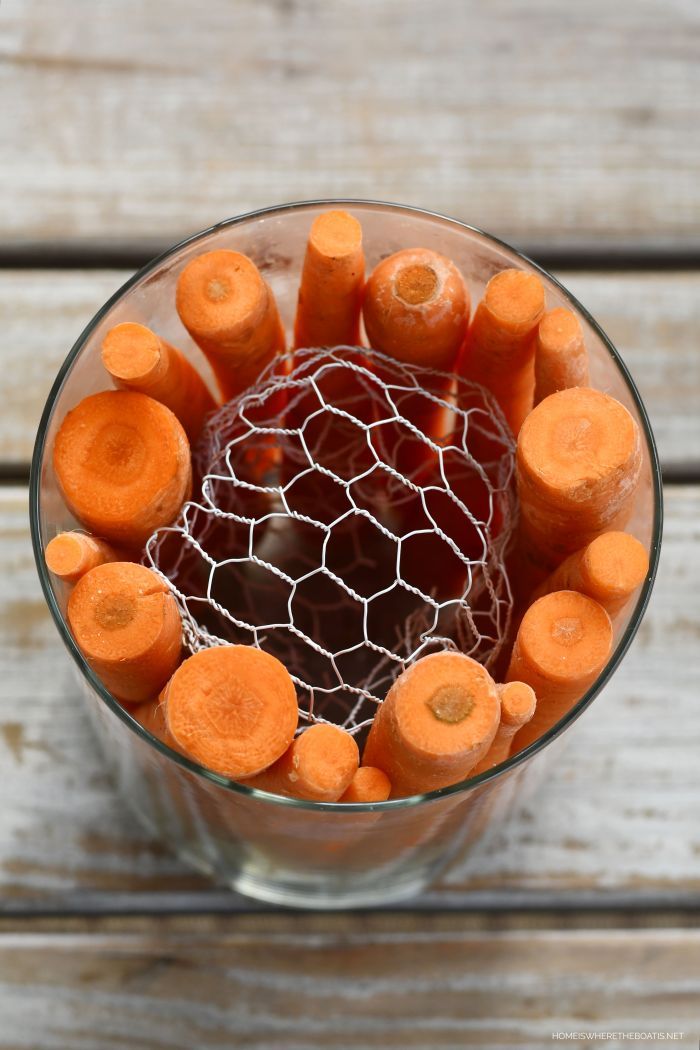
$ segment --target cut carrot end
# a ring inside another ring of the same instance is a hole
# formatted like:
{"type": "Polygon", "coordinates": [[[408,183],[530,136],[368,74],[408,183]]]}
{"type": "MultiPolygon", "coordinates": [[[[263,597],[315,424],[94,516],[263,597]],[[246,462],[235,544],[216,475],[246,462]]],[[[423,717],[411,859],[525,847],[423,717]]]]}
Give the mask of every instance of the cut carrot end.
{"type": "Polygon", "coordinates": [[[529,332],[538,323],[544,311],[545,303],[544,288],[539,277],[535,274],[516,269],[507,269],[496,274],[487,284],[482,302],[496,323],[511,331],[529,332]]]}
{"type": "Polygon", "coordinates": [[[355,773],[350,785],[340,799],[341,802],[356,803],[376,803],[385,801],[389,798],[391,791],[391,782],[385,773],[376,767],[362,766],[355,773]]]}
{"type": "Polygon", "coordinates": [[[583,568],[590,587],[589,595],[604,604],[612,599],[625,600],[642,583],[648,573],[649,563],[648,551],[640,541],[630,534],[618,531],[605,533],[593,540],[587,548],[583,557],[583,568]]]}
{"type": "Polygon", "coordinates": [[[288,790],[296,796],[310,800],[336,801],[347,789],[358,768],[359,756],[357,745],[353,737],[340,727],[317,723],[303,732],[295,741],[294,752],[288,776],[288,790]]]}
{"type": "Polygon", "coordinates": [[[413,306],[424,304],[434,297],[439,285],[437,274],[433,268],[426,264],[418,263],[406,266],[397,273],[395,283],[395,294],[407,304],[413,306]]]}
{"type": "Polygon", "coordinates": [[[347,212],[340,210],[332,210],[319,215],[313,222],[309,236],[309,241],[318,254],[329,259],[339,259],[347,256],[351,256],[361,250],[362,244],[362,228],[358,220],[347,212]]]}
{"type": "Polygon", "coordinates": [[[565,308],[559,307],[546,313],[540,322],[538,330],[538,345],[549,354],[565,354],[581,342],[583,335],[580,323],[575,313],[565,308]]]}
{"type": "Polygon", "coordinates": [[[125,322],[110,329],[102,343],[102,360],[105,367],[112,377],[125,382],[146,381],[157,371],[161,361],[162,345],[157,335],[145,326],[137,323],[125,322]]]}
{"type": "Polygon", "coordinates": [[[228,250],[217,250],[197,256],[186,265],[179,277],[176,294],[176,307],[183,323],[196,340],[226,341],[244,328],[260,324],[266,312],[268,300],[266,285],[255,264],[243,254],[228,250]]]}
{"type": "Polygon", "coordinates": [[[501,702],[501,724],[510,727],[518,727],[523,725],[531,719],[534,713],[536,705],[536,695],[531,686],[526,683],[518,681],[513,681],[497,687],[501,702]]]}
{"type": "Polygon", "coordinates": [[[105,542],[80,532],[67,532],[58,535],[51,540],[45,549],[45,561],[49,571],[66,582],[75,582],[87,572],[105,562],[118,560],[116,552],[105,542]]]}

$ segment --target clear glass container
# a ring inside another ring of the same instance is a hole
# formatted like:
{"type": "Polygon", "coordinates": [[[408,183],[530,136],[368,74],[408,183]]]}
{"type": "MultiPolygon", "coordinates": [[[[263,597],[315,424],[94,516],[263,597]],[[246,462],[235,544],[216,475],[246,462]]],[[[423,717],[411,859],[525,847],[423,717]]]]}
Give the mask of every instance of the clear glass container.
{"type": "Polygon", "coordinates": [[[73,663],[107,763],[136,818],[187,862],[241,893],[280,904],[324,908],[372,905],[407,898],[423,890],[454,857],[472,848],[488,826],[507,817],[542,774],[570,727],[609,681],[633,639],[649,599],[657,565],[661,535],[662,499],[659,465],[650,425],[637,389],[619,354],[591,316],[556,279],[506,244],[456,220],[409,207],[375,202],[349,200],[306,202],[267,209],[232,219],[183,241],[136,273],[96,314],[69,353],[48,398],[38,432],[32,465],[30,515],[35,556],[46,600],[73,663]],[[202,356],[182,328],[174,307],[175,284],[182,266],[198,253],[216,248],[232,248],[253,258],[274,290],[286,328],[291,333],[301,264],[309,228],[315,216],[330,206],[348,208],[363,224],[368,271],[383,257],[405,247],[426,246],[449,256],[462,269],[476,303],[490,277],[502,268],[515,266],[538,273],[546,286],[548,308],[563,305],[576,311],[583,327],[590,359],[591,384],[613,395],[627,407],[640,426],[644,440],[642,476],[629,529],[650,549],[650,571],[639,595],[617,621],[614,651],[602,675],[561,722],[534,744],[493,770],[441,791],[374,805],[311,803],[260,793],[214,774],[174,752],[147,731],[108,692],[86,664],[64,621],[67,593],[46,573],[44,546],[59,531],[76,526],[59,493],[52,466],[52,448],[56,432],[67,411],[87,395],[111,386],[100,360],[100,343],[108,328],[125,320],[144,322],[186,352],[206,374],[202,356]]]}

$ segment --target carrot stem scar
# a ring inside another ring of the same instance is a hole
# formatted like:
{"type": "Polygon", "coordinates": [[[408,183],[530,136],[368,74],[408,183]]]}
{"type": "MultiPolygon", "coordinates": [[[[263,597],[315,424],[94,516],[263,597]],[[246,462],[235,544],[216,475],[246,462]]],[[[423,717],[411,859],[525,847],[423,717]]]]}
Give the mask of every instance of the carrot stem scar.
{"type": "Polygon", "coordinates": [[[182,323],[210,361],[225,399],[230,399],[251,386],[276,354],[284,350],[284,333],[273,294],[253,262],[241,253],[228,250],[218,250],[199,255],[188,263],[180,274],[176,291],[176,307],[182,323]]]}
{"type": "Polygon", "coordinates": [[[115,326],[107,334],[102,345],[102,359],[104,366],[118,388],[139,391],[166,405],[180,421],[191,443],[199,436],[205,416],[216,408],[216,403],[205,382],[194,367],[181,352],[141,324],[126,322],[115,326]]]}
{"type": "Polygon", "coordinates": [[[538,275],[515,269],[508,269],[498,273],[488,282],[482,300],[478,305],[468,332],[458,371],[466,378],[486,386],[496,397],[514,434],[518,432],[533,403],[535,335],[545,307],[544,287],[538,275]]]}
{"type": "Polygon", "coordinates": [[[358,344],[362,294],[364,283],[365,260],[362,245],[362,229],[358,220],[346,212],[337,210],[323,213],[314,220],[308,239],[301,277],[295,323],[294,347],[329,347],[358,344]]]}
{"type": "Polygon", "coordinates": [[[472,775],[478,775],[505,761],[509,756],[513,738],[520,728],[531,720],[534,714],[536,705],[536,695],[531,686],[523,682],[512,681],[504,685],[498,685],[497,689],[501,704],[500,722],[492,744],[487,753],[472,770],[472,775]]]}
{"type": "Polygon", "coordinates": [[[545,313],[538,326],[535,348],[535,381],[534,404],[538,404],[550,394],[573,387],[588,386],[589,382],[588,359],[581,324],[573,311],[559,307],[545,313]]]}
{"type": "Polygon", "coordinates": [[[389,797],[391,792],[391,782],[385,773],[376,767],[362,766],[357,769],[348,787],[340,799],[341,802],[356,803],[373,803],[386,801],[389,797]]]}
{"type": "Polygon", "coordinates": [[[386,773],[392,783],[392,797],[400,797],[441,788],[464,779],[488,750],[496,734],[500,716],[500,703],[495,684],[487,671],[475,661],[461,653],[441,652],[424,657],[413,664],[397,678],[374,719],[363,755],[363,764],[377,767],[386,773]]]}
{"type": "Polygon", "coordinates": [[[339,726],[318,723],[311,726],[299,735],[276,763],[259,776],[247,782],[248,786],[274,793],[311,801],[328,802],[337,802],[348,789],[358,769],[359,757],[357,745],[353,737],[339,726]]]}
{"type": "Polygon", "coordinates": [[[183,661],[163,691],[167,729],[180,750],[202,765],[219,774],[236,779],[253,776],[275,762],[291,743],[298,721],[297,698],[293,681],[284,666],[274,656],[250,646],[235,645],[205,649],[183,661]]]}
{"type": "Polygon", "coordinates": [[[92,569],[104,563],[118,560],[118,556],[114,548],[104,541],[88,534],[73,531],[58,534],[48,544],[45,551],[45,559],[47,567],[55,576],[67,583],[74,583],[92,569]]]}
{"type": "Polygon", "coordinates": [[[181,424],[168,408],[144,394],[130,391],[107,391],[87,397],[66,415],[56,436],[53,453],[53,462],[57,480],[69,509],[87,529],[111,542],[128,547],[141,546],[154,530],[172,522],[190,493],[191,475],[189,444],[181,424]]]}
{"type": "Polygon", "coordinates": [[[129,562],[109,562],[95,567],[79,579],[69,598],[67,609],[68,622],[76,642],[88,663],[109,690],[122,702],[137,703],[151,699],[155,696],[176,668],[181,656],[181,623],[176,601],[164,581],[148,568],[129,562]]]}
{"type": "Polygon", "coordinates": [[[569,556],[544,582],[536,592],[535,599],[553,591],[564,590],[577,591],[598,601],[611,617],[619,613],[647,575],[649,566],[649,555],[643,544],[631,534],[612,530],[600,535],[585,547],[569,556]]]}

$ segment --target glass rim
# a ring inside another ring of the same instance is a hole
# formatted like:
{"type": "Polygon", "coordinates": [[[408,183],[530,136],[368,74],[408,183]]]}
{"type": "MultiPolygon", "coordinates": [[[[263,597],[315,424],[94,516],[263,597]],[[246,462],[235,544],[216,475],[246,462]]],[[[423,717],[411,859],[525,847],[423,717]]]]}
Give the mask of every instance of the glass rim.
{"type": "Polygon", "coordinates": [[[351,813],[395,810],[414,806],[471,791],[525,763],[568,729],[588,707],[617,670],[637,631],[649,602],[659,562],[663,517],[663,491],[659,458],[648,414],[630,372],[611,340],[589,312],[559,280],[523,252],[497,237],[463,221],[421,207],[361,198],[329,198],[299,201],[257,209],[222,221],[182,239],[145,264],[123,283],[95,314],[80,334],[61,365],[47,398],[40,420],[32,457],[29,488],[30,529],[34,556],[44,596],[62,640],[83,676],[110,711],[147,744],[186,770],[221,788],[273,805],[318,812],[334,811],[351,813]],[[142,726],[105,687],[89,666],[74,640],[57,602],[51,578],[46,566],[40,532],[40,482],[48,429],[58,398],[76,359],[105,315],[137,284],[182,250],[222,230],[232,228],[254,219],[323,206],[359,206],[367,209],[419,215],[472,233],[523,261],[555,285],[572,308],[582,316],[603,343],[624,381],[639,415],[649,455],[652,477],[653,514],[649,569],[631,617],[605,667],[594,683],[558,723],[521,751],[489,770],[440,789],[406,797],[373,803],[315,802],[277,795],[242,784],[212,771],[172,749],[142,726]]]}

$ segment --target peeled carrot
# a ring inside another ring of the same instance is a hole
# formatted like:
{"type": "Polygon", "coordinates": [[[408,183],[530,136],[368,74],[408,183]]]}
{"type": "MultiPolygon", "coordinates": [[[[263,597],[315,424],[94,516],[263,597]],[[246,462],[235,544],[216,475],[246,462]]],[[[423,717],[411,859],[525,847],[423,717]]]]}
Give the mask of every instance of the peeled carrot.
{"type": "Polygon", "coordinates": [[[168,408],[144,394],[128,391],[107,391],[87,397],[66,415],[55,439],[53,461],[56,477],[69,509],[89,530],[119,545],[134,547],[142,545],[155,529],[168,524],[176,517],[191,488],[191,467],[188,441],[181,424],[168,408]]]}
{"type": "Polygon", "coordinates": [[[396,679],[374,719],[363,755],[363,764],[377,767],[386,773],[392,783],[392,797],[400,797],[442,788],[465,778],[489,749],[497,731],[500,715],[500,704],[495,684],[487,671],[470,657],[457,652],[439,652],[419,659],[396,679]]]}
{"type": "Polygon", "coordinates": [[[358,344],[365,261],[362,246],[362,229],[359,222],[346,211],[326,211],[314,220],[309,235],[303,267],[295,323],[295,347],[331,347],[358,344]]]}
{"type": "Polygon", "coordinates": [[[181,352],[143,325],[126,321],[110,329],[102,343],[102,361],[116,385],[121,389],[134,390],[146,394],[165,405],[178,417],[191,443],[198,437],[205,417],[216,408],[216,402],[200,374],[181,352]]]}
{"type": "Polygon", "coordinates": [[[375,767],[361,765],[355,773],[349,786],[340,798],[340,802],[357,803],[373,803],[387,801],[391,792],[391,783],[385,772],[375,767]]]}
{"type": "Polygon", "coordinates": [[[274,296],[254,263],[246,256],[230,250],[216,250],[196,257],[186,265],[179,277],[176,292],[176,307],[182,323],[210,361],[225,399],[229,400],[254,384],[263,370],[284,347],[284,334],[274,296]]]}
{"type": "Polygon", "coordinates": [[[150,569],[131,562],[109,562],[92,569],[78,581],[68,600],[67,618],[76,643],[90,666],[108,689],[122,702],[137,703],[154,698],[178,665],[181,655],[181,620],[175,599],[163,580],[150,569]]]}
{"type": "Polygon", "coordinates": [[[466,378],[486,386],[496,397],[515,436],[532,406],[534,390],[534,359],[536,330],[544,312],[545,304],[544,288],[538,275],[515,269],[506,269],[492,277],[476,310],[468,332],[458,372],[466,378]]]}
{"type": "Polygon", "coordinates": [[[532,559],[550,567],[569,554],[585,546],[602,532],[621,527],[629,518],[641,469],[641,439],[638,426],[626,408],[612,397],[591,388],[579,387],[561,391],[546,398],[528,416],[519,435],[516,458],[522,545],[532,559]]]}
{"type": "Polygon", "coordinates": [[[580,592],[598,601],[611,617],[616,615],[625,605],[635,590],[640,586],[647,574],[649,566],[648,552],[642,543],[631,535],[623,532],[611,531],[602,534],[582,549],[569,556],[544,582],[535,593],[534,599],[557,590],[571,590],[580,592]]]}
{"type": "Polygon", "coordinates": [[[574,311],[559,307],[545,313],[538,326],[535,350],[535,382],[534,405],[539,404],[544,398],[557,391],[573,387],[589,386],[588,360],[581,325],[574,311]]]}
{"type": "Polygon", "coordinates": [[[598,602],[577,592],[564,590],[551,593],[537,600],[526,611],[517,634],[506,678],[506,682],[519,681],[528,683],[536,692],[537,702],[534,717],[516,734],[513,744],[513,753],[520,750],[536,740],[559,721],[583,695],[598,677],[607,663],[611,654],[613,635],[610,617],[598,602]]]}
{"type": "Polygon", "coordinates": [[[246,782],[248,786],[273,793],[319,802],[334,802],[339,800],[349,787],[358,769],[359,757],[357,745],[353,737],[339,726],[318,723],[311,726],[295,738],[293,742],[277,762],[258,776],[246,782]]]}
{"type": "Polygon", "coordinates": [[[297,725],[298,709],[294,684],[284,665],[270,654],[250,646],[236,645],[204,649],[184,661],[168,683],[163,693],[167,729],[180,749],[191,758],[215,772],[234,779],[254,776],[277,760],[291,743],[297,725]]]}
{"type": "Polygon", "coordinates": [[[176,750],[175,743],[167,728],[165,717],[165,710],[164,705],[160,699],[145,701],[134,708],[130,712],[137,721],[154,736],[176,750]]]}
{"type": "Polygon", "coordinates": [[[471,771],[474,776],[484,772],[505,761],[509,756],[513,738],[520,728],[532,719],[536,705],[536,696],[532,687],[523,682],[512,681],[504,685],[498,685],[497,689],[501,703],[500,723],[492,744],[487,753],[471,771]]]}
{"type": "Polygon", "coordinates": [[[118,560],[118,555],[114,548],[104,541],[85,533],[74,531],[57,534],[48,544],[45,551],[46,564],[50,572],[65,582],[73,584],[89,571],[101,564],[118,560]]]}

